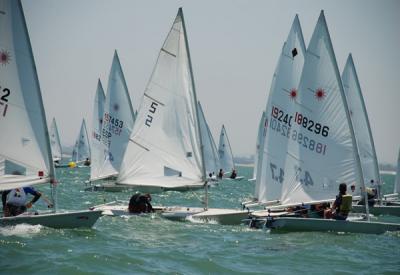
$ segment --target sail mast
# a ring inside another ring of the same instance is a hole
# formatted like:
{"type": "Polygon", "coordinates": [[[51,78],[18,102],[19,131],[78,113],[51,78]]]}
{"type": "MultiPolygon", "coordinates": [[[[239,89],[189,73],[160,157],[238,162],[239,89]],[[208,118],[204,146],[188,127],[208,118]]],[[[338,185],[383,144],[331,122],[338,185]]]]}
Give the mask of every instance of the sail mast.
{"type": "Polygon", "coordinates": [[[201,158],[202,168],[202,172],[203,182],[204,180],[207,185],[206,178],[205,164],[204,157],[204,149],[201,135],[200,130],[199,114],[198,107],[198,102],[196,93],[195,84],[193,73],[189,47],[187,36],[185,23],[182,8],[179,8],[178,15],[181,17],[184,35],[186,48],[187,52],[189,67],[190,74],[191,78],[191,82],[192,86],[195,105],[196,115],[196,129],[200,144],[201,158]]]}

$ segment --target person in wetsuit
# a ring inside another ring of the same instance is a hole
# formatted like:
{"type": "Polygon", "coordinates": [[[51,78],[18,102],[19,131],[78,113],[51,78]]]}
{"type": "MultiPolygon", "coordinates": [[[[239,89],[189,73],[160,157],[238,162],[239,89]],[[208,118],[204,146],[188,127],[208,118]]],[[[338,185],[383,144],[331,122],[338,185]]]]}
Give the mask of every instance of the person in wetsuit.
{"type": "Polygon", "coordinates": [[[151,195],[149,194],[145,194],[137,193],[131,197],[129,202],[129,206],[128,208],[130,213],[138,213],[136,214],[143,213],[147,213],[154,212],[153,208],[150,202],[151,202],[151,195]]]}
{"type": "Polygon", "coordinates": [[[235,169],[233,169],[230,177],[231,179],[235,179],[237,177],[237,173],[235,169]]]}

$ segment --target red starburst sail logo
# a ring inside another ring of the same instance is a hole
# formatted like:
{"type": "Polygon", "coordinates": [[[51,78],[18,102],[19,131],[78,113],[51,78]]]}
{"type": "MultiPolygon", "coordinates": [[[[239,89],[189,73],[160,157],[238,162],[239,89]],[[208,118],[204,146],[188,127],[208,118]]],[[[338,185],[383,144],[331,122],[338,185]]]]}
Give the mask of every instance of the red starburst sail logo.
{"type": "Polygon", "coordinates": [[[323,100],[326,97],[326,93],[322,88],[318,88],[315,92],[315,98],[319,101],[323,100]]]}
{"type": "Polygon", "coordinates": [[[0,50],[0,63],[1,65],[5,65],[9,64],[10,60],[11,60],[11,56],[9,52],[5,50],[0,50]]]}
{"type": "Polygon", "coordinates": [[[295,100],[297,98],[298,92],[295,88],[294,88],[290,90],[289,95],[289,96],[291,100],[295,100]]]}

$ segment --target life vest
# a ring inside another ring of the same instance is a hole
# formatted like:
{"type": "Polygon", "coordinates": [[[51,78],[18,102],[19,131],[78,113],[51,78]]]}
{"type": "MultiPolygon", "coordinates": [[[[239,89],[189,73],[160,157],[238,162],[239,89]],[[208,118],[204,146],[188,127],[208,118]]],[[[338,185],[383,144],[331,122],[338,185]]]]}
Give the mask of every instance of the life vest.
{"type": "Polygon", "coordinates": [[[339,208],[339,212],[347,215],[351,210],[352,208],[352,195],[342,195],[342,197],[341,204],[339,208]]]}
{"type": "Polygon", "coordinates": [[[23,188],[18,188],[11,190],[10,193],[9,192],[6,203],[9,204],[16,206],[23,206],[26,204],[26,200],[27,200],[26,194],[23,188]]]}

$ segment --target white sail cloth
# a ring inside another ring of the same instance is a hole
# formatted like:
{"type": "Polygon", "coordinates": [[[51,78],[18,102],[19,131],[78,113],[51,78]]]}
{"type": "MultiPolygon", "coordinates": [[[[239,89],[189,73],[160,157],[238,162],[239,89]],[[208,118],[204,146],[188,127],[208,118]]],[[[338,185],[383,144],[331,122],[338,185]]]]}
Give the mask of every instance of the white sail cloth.
{"type": "Polygon", "coordinates": [[[199,111],[200,131],[202,136],[203,148],[205,167],[207,177],[211,173],[217,173],[219,169],[219,159],[217,149],[215,143],[208,125],[202,108],[200,102],[198,104],[199,111]]]}
{"type": "Polygon", "coordinates": [[[91,158],[90,179],[91,181],[95,179],[101,175],[101,169],[103,165],[104,161],[104,153],[105,149],[101,140],[101,134],[103,122],[104,108],[105,96],[103,88],[99,78],[96,92],[95,99],[94,103],[92,121],[92,132],[90,137],[91,145],[91,158]]]}
{"type": "Polygon", "coordinates": [[[103,150],[101,151],[102,162],[97,174],[92,176],[90,180],[100,179],[118,175],[134,124],[134,114],[129,93],[117,52],[115,50],[111,70],[109,76],[106,100],[104,106],[103,123],[101,133],[101,139],[103,150]]]}
{"type": "Polygon", "coordinates": [[[296,15],[287,38],[283,46],[281,54],[273,77],[265,113],[265,121],[263,127],[263,137],[261,141],[259,161],[257,170],[255,190],[255,197],[258,201],[263,202],[281,199],[283,182],[290,179],[285,176],[287,170],[293,169],[290,159],[293,154],[288,150],[289,144],[295,142],[294,139],[298,135],[291,137],[295,132],[290,130],[295,127],[294,115],[295,117],[295,107],[299,104],[299,93],[298,88],[304,64],[305,53],[306,51],[302,32],[298,16],[296,15]]]}
{"type": "Polygon", "coordinates": [[[220,170],[222,168],[224,172],[225,173],[232,172],[233,169],[235,169],[232,150],[230,144],[224,125],[223,124],[220,134],[219,145],[218,150],[220,166],[220,170]]]}
{"type": "Polygon", "coordinates": [[[48,131],[43,104],[31,47],[22,8],[20,1],[11,1],[1,0],[0,5],[0,88],[0,158],[14,163],[19,166],[24,168],[24,175],[0,175],[0,190],[4,190],[48,181],[54,174],[48,131]]]}
{"type": "MultiPolygon", "coordinates": [[[[293,107],[290,111],[283,109],[285,113],[292,117],[290,134],[286,131],[282,138],[289,140],[287,151],[287,156],[284,167],[277,167],[272,174],[278,178],[282,175],[283,179],[282,183],[281,204],[293,204],[314,201],[331,200],[338,192],[339,183],[355,184],[358,191],[362,179],[360,166],[354,134],[340,76],[325,19],[322,11],[306,52],[304,67],[299,86],[298,96],[293,102],[293,107]],[[278,173],[279,169],[283,169],[283,175],[278,173]]],[[[273,129],[273,118],[278,119],[273,116],[270,129],[278,134],[277,128],[273,129]]],[[[273,176],[270,180],[274,180],[273,176]]]]}
{"type": "Polygon", "coordinates": [[[197,113],[197,103],[192,76],[189,52],[187,43],[182,10],[180,9],[172,27],[161,49],[153,72],[144,93],[130,140],[126,150],[117,183],[140,186],[172,187],[199,186],[204,180],[204,172],[202,167],[201,138],[199,134],[199,129],[197,113]]]}
{"type": "Polygon", "coordinates": [[[375,187],[380,183],[380,177],[378,163],[373,139],[367,112],[362,94],[360,85],[351,53],[348,57],[342,76],[343,85],[345,94],[349,109],[350,115],[354,129],[354,131],[362,167],[365,185],[375,187]]]}
{"type": "Polygon", "coordinates": [[[77,162],[81,162],[86,160],[87,158],[90,159],[91,155],[89,142],[86,125],[85,120],[83,119],[78,137],[77,137],[74,148],[72,154],[72,161],[77,162]]]}
{"type": "Polygon", "coordinates": [[[61,160],[62,158],[62,149],[60,139],[56,122],[55,118],[54,117],[50,126],[49,132],[50,136],[50,141],[53,159],[54,160],[61,160]]]}
{"type": "MultiPolygon", "coordinates": [[[[254,158],[253,178],[254,179],[256,179],[257,176],[258,166],[261,161],[262,153],[263,150],[261,148],[262,140],[264,137],[265,114],[265,110],[262,114],[262,115],[259,122],[258,130],[256,142],[256,148],[254,158]]],[[[257,197],[257,196],[258,195],[254,196],[257,197]]]]}

